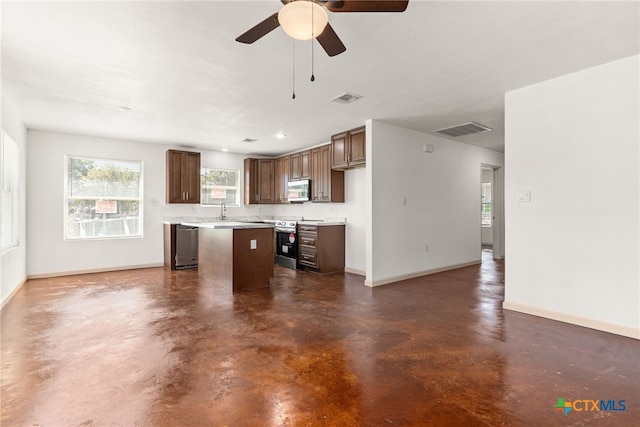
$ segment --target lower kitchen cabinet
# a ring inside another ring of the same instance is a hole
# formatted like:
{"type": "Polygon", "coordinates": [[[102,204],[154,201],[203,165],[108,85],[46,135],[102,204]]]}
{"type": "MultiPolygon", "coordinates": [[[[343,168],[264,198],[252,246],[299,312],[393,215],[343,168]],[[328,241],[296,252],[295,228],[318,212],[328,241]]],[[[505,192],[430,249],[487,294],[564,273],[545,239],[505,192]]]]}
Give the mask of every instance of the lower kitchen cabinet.
{"type": "Polygon", "coordinates": [[[343,224],[337,225],[306,225],[298,224],[299,258],[299,263],[303,268],[320,273],[329,273],[344,272],[345,262],[345,227],[343,224]]]}

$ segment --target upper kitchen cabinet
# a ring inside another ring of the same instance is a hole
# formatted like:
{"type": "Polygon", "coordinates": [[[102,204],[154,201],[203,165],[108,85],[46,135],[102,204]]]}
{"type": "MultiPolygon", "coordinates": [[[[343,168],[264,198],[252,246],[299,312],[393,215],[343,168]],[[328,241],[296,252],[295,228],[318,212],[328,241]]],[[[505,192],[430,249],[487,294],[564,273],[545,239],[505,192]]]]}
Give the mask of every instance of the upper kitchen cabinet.
{"type": "Polygon", "coordinates": [[[184,203],[199,204],[201,192],[200,185],[200,153],[175,150],[167,150],[167,166],[166,175],[167,179],[166,190],[166,203],[184,203]]]}
{"type": "Polygon", "coordinates": [[[290,155],[291,171],[290,178],[289,180],[293,181],[307,179],[311,179],[311,150],[306,150],[301,152],[295,153],[290,155]]]}
{"type": "Polygon", "coordinates": [[[332,136],[332,168],[337,169],[345,169],[365,165],[366,162],[365,127],[361,127],[341,133],[332,136]]]}
{"type": "Polygon", "coordinates": [[[272,204],[276,203],[274,179],[275,171],[275,159],[251,159],[249,158],[244,160],[244,196],[245,204],[272,204]]]}
{"type": "Polygon", "coordinates": [[[275,178],[275,197],[276,203],[288,203],[288,195],[287,184],[288,184],[291,171],[290,160],[290,156],[287,155],[274,160],[275,178]]]}
{"type": "Polygon", "coordinates": [[[311,200],[314,202],[344,202],[344,171],[332,169],[331,161],[332,157],[331,152],[331,144],[328,144],[312,149],[312,169],[311,200]]]}

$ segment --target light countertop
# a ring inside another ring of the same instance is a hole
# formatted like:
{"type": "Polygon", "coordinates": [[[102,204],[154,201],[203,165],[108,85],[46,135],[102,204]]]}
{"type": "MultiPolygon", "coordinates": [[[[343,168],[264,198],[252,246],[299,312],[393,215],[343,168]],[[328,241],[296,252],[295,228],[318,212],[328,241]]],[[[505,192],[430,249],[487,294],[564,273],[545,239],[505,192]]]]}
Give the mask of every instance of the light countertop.
{"type": "Polygon", "coordinates": [[[238,229],[261,228],[273,228],[274,224],[264,223],[241,222],[226,220],[218,220],[220,221],[202,222],[181,222],[182,225],[195,227],[215,229],[238,229]]]}
{"type": "Polygon", "coordinates": [[[303,221],[298,221],[298,225],[320,226],[326,226],[345,225],[345,221],[343,219],[342,221],[338,220],[319,220],[315,221],[313,220],[307,221],[309,220],[305,220],[303,221]]]}
{"type": "Polygon", "coordinates": [[[200,224],[213,223],[254,224],[267,226],[274,225],[277,220],[284,220],[297,221],[298,225],[321,226],[346,225],[346,218],[307,219],[305,221],[304,217],[284,217],[280,218],[266,217],[228,217],[224,221],[218,217],[173,217],[163,219],[163,224],[179,224],[193,226],[200,226],[200,224]]]}

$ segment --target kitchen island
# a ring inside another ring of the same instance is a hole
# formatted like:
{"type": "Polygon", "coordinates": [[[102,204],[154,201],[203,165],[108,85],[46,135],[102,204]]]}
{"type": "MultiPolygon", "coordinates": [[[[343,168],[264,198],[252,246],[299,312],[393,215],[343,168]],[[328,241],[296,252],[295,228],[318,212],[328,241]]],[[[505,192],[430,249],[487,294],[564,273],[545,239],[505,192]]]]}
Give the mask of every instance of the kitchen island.
{"type": "Polygon", "coordinates": [[[183,225],[198,227],[198,275],[205,280],[234,292],[238,291],[269,287],[269,279],[273,277],[274,259],[274,237],[273,224],[240,222],[222,220],[209,222],[182,222],[183,225]]]}

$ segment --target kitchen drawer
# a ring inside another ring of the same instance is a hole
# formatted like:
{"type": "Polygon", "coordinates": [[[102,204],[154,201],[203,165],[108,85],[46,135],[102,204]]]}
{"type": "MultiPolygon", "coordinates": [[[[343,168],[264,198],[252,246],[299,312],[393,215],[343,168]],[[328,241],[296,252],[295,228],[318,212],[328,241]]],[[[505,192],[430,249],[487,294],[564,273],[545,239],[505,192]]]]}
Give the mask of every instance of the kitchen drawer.
{"type": "Polygon", "coordinates": [[[303,225],[299,225],[298,227],[298,231],[302,233],[317,233],[317,226],[303,225]]]}
{"type": "Polygon", "coordinates": [[[317,235],[313,233],[300,233],[299,236],[299,243],[302,245],[310,246],[315,248],[316,247],[316,243],[317,235]]]}
{"type": "Polygon", "coordinates": [[[300,264],[312,267],[317,267],[317,252],[313,251],[305,250],[300,249],[300,257],[299,262],[300,264]]]}

